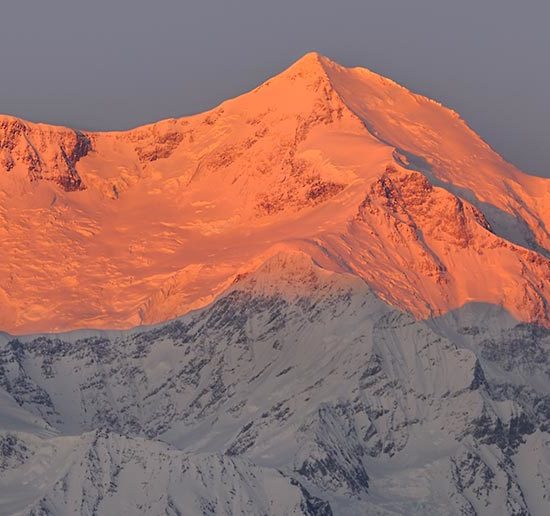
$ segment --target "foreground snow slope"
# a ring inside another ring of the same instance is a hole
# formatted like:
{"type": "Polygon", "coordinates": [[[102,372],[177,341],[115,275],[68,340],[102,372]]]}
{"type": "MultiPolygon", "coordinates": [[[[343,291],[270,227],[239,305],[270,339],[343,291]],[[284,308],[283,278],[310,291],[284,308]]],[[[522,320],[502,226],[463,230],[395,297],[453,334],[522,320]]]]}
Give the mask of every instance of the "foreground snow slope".
{"type": "Polygon", "coordinates": [[[285,248],[239,279],[209,306],[166,324],[123,332],[78,331],[61,335],[3,336],[0,346],[0,514],[301,514],[318,515],[387,514],[546,515],[550,500],[550,332],[539,325],[519,323],[499,308],[489,305],[470,305],[424,323],[382,302],[357,275],[324,269],[300,249],[285,248]]]}
{"type": "Polygon", "coordinates": [[[333,271],[346,271],[366,280],[372,289],[392,304],[421,318],[448,312],[472,301],[501,304],[518,319],[549,324],[549,274],[550,180],[525,176],[493,152],[454,112],[365,69],[343,67],[313,52],[248,94],[227,101],[209,112],[115,133],[86,133],[22,121],[12,117],[0,117],[0,328],[16,333],[83,328],[122,328],[163,321],[209,303],[229,286],[237,275],[253,269],[282,245],[292,243],[333,271]]]}

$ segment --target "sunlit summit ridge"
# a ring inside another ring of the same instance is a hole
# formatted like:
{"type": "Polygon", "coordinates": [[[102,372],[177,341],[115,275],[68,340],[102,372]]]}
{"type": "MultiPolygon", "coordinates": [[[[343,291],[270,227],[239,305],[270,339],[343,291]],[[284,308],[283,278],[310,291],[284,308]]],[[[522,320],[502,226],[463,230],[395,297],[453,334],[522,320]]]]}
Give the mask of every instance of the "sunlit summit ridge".
{"type": "Polygon", "coordinates": [[[123,132],[83,132],[0,116],[0,230],[3,242],[0,266],[1,329],[16,333],[83,328],[122,328],[169,319],[211,302],[242,275],[254,270],[274,254],[302,252],[327,271],[346,272],[363,279],[381,298],[421,319],[476,302],[501,305],[519,320],[549,323],[550,180],[528,176],[502,159],[451,110],[366,69],[344,67],[316,53],[309,53],[278,75],[248,93],[225,102],[211,111],[179,119],[171,119],[123,132]]]}

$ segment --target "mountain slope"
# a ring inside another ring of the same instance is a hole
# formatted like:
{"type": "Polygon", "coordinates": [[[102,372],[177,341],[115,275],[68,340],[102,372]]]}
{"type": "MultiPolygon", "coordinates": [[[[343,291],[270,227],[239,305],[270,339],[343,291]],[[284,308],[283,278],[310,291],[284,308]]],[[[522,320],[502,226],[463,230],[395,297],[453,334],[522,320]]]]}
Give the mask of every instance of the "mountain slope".
{"type": "Polygon", "coordinates": [[[547,380],[550,369],[550,333],[540,326],[519,323],[495,307],[466,307],[429,322],[419,321],[382,303],[355,275],[321,269],[303,252],[287,251],[275,255],[255,271],[240,278],[216,302],[171,323],[123,332],[75,332],[61,335],[5,336],[0,346],[0,372],[2,396],[1,416],[15,405],[27,416],[1,431],[0,512],[24,514],[70,514],[77,506],[84,515],[129,511],[135,514],[391,514],[546,515],[550,482],[550,391],[547,380]]]}
{"type": "Polygon", "coordinates": [[[228,514],[265,514],[298,515],[330,514],[327,504],[313,497],[300,485],[273,469],[257,467],[247,461],[220,455],[197,454],[189,455],[157,442],[120,436],[104,430],[100,430],[77,437],[58,437],[45,442],[26,434],[4,437],[3,443],[15,457],[20,450],[24,450],[20,464],[7,468],[15,470],[7,486],[11,492],[3,492],[0,510],[4,514],[53,514],[58,515],[89,514],[228,514]],[[45,482],[41,476],[44,472],[24,468],[26,461],[31,460],[39,454],[43,463],[52,466],[44,471],[49,476],[45,482]],[[21,488],[22,484],[33,486],[30,490],[21,488]],[[28,505],[28,500],[34,498],[34,502],[28,505]]]}
{"type": "Polygon", "coordinates": [[[392,304],[419,317],[443,313],[474,301],[500,304],[521,320],[548,323],[550,193],[548,180],[526,176],[495,154],[455,113],[365,69],[347,69],[313,52],[254,90],[205,113],[116,133],[85,133],[3,117],[0,126],[0,239],[0,277],[1,327],[15,333],[88,327],[123,328],[162,321],[209,303],[239,275],[250,270],[285,246],[302,249],[329,270],[355,273],[392,304]]]}

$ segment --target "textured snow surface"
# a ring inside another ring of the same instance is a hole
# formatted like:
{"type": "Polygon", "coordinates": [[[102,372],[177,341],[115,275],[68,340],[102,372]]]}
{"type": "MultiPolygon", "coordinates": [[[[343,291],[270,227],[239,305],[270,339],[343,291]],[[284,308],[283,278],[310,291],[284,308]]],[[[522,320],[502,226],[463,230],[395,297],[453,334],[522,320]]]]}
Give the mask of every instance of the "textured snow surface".
{"type": "Polygon", "coordinates": [[[502,160],[451,110],[362,68],[345,68],[313,52],[254,90],[205,113],[116,133],[87,133],[0,116],[0,328],[10,333],[0,334],[0,515],[346,515],[550,515],[550,179],[529,177],[502,160]]]}
{"type": "Polygon", "coordinates": [[[498,307],[472,304],[429,321],[421,321],[384,303],[354,274],[326,270],[301,251],[281,251],[238,280],[210,305],[166,324],[118,332],[90,331],[0,338],[0,514],[41,515],[185,514],[428,515],[547,515],[550,499],[550,331],[539,325],[518,322],[498,307]]]}
{"type": "Polygon", "coordinates": [[[18,334],[86,328],[126,328],[165,321],[209,304],[241,274],[252,270],[282,247],[300,248],[329,270],[353,273],[394,306],[423,318],[442,314],[474,301],[502,305],[520,321],[550,324],[550,180],[526,175],[501,159],[452,111],[363,68],[345,68],[313,52],[249,93],[227,101],[211,111],[186,118],[167,120],[125,132],[87,133],[0,116],[0,328],[18,334]]]}

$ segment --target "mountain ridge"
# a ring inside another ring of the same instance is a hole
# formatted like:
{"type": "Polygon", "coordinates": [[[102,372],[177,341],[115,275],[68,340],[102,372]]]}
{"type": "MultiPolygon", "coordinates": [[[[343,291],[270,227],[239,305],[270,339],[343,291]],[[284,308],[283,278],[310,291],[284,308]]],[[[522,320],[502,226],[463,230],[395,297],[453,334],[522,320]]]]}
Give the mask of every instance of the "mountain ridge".
{"type": "Polygon", "coordinates": [[[207,307],[155,327],[112,332],[74,332],[68,335],[1,336],[0,341],[0,512],[19,515],[91,513],[179,514],[300,514],[313,516],[373,514],[545,515],[550,483],[548,357],[550,331],[537,325],[521,323],[493,306],[464,308],[429,321],[420,321],[383,303],[355,274],[330,272],[313,262],[307,253],[281,251],[207,307]]]}
{"type": "Polygon", "coordinates": [[[21,122],[12,117],[0,122],[0,199],[0,235],[4,240],[0,265],[0,300],[5,306],[0,328],[19,333],[87,327],[122,328],[163,321],[212,302],[239,275],[255,268],[281,246],[309,252],[331,270],[344,269],[359,276],[391,303],[422,318],[447,311],[470,301],[500,303],[522,320],[548,323],[548,258],[550,251],[550,181],[527,176],[502,159],[451,110],[365,69],[344,67],[312,52],[250,92],[224,102],[210,111],[178,119],[169,119],[123,132],[85,132],[21,122]],[[472,257],[464,243],[473,230],[477,248],[491,256],[492,263],[472,257]],[[467,278],[471,271],[493,279],[486,287],[467,278]],[[433,211],[448,222],[439,226],[430,220],[433,211]],[[406,183],[417,184],[418,191],[411,190],[406,183]],[[402,261],[406,254],[412,268],[402,261]]]}

